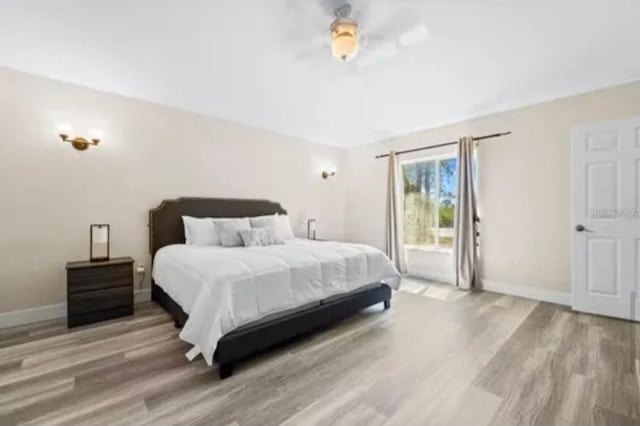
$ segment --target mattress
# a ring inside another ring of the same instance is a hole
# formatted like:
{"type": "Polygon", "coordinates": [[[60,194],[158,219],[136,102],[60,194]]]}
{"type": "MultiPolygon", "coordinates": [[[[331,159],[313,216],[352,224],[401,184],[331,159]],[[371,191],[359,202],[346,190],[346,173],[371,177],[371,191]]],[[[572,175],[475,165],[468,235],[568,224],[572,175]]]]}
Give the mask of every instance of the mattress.
{"type": "Polygon", "coordinates": [[[335,242],[323,242],[299,239],[293,239],[284,244],[264,247],[239,247],[229,248],[218,246],[201,247],[182,245],[170,245],[159,250],[154,258],[152,275],[154,280],[189,316],[179,337],[194,345],[191,355],[202,353],[207,363],[211,364],[218,340],[226,334],[243,326],[259,320],[314,305],[320,301],[358,291],[375,283],[383,282],[394,288],[398,288],[400,276],[390,260],[380,250],[365,245],[335,242]]]}

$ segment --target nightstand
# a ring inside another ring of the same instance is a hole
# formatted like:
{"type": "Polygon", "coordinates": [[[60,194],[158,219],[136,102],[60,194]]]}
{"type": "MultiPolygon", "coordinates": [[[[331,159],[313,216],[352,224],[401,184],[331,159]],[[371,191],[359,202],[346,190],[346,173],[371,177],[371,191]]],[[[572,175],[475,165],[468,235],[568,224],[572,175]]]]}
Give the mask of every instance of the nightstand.
{"type": "Polygon", "coordinates": [[[98,262],[82,261],[66,263],[67,274],[67,320],[69,328],[133,314],[133,259],[129,257],[122,257],[98,262]]]}

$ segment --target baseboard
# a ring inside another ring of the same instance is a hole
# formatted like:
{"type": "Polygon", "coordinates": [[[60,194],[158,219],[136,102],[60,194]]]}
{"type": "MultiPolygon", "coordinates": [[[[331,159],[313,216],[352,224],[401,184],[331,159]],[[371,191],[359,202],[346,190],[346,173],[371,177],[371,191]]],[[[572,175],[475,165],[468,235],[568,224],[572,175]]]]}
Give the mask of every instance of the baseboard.
{"type": "Polygon", "coordinates": [[[0,328],[6,328],[30,323],[66,317],[67,311],[66,303],[56,304],[1,313],[0,314],[0,328]]]}
{"type": "MultiPolygon", "coordinates": [[[[42,321],[57,319],[66,317],[67,313],[67,307],[66,303],[48,305],[20,310],[0,313],[0,329],[42,321]]],[[[134,302],[137,304],[147,302],[151,300],[151,294],[150,289],[143,289],[134,291],[134,302]]]]}
{"type": "Polygon", "coordinates": [[[151,299],[151,293],[150,289],[147,288],[139,290],[135,290],[134,295],[134,303],[138,304],[140,303],[149,302],[151,299]]]}
{"type": "Polygon", "coordinates": [[[569,306],[571,305],[571,296],[570,292],[564,292],[517,284],[503,282],[490,280],[482,280],[482,289],[487,291],[505,294],[530,299],[569,306]]]}

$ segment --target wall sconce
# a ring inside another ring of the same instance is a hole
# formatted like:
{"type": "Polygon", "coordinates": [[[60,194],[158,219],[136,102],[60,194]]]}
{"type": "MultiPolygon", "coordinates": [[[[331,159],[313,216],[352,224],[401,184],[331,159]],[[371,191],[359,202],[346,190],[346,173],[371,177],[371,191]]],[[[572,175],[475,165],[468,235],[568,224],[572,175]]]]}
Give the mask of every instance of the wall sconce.
{"type": "Polygon", "coordinates": [[[323,179],[327,179],[336,175],[336,173],[334,170],[333,172],[323,171],[321,175],[323,179]]]}
{"type": "Polygon", "coordinates": [[[99,132],[95,129],[90,129],[89,132],[93,136],[89,139],[78,136],[74,138],[69,138],[69,126],[64,125],[60,127],[59,132],[60,130],[59,136],[63,142],[67,142],[71,144],[75,149],[82,151],[86,150],[91,145],[96,146],[100,143],[100,139],[99,132]]]}
{"type": "Polygon", "coordinates": [[[100,143],[100,139],[96,138],[89,140],[82,137],[76,137],[70,140],[67,134],[60,133],[59,136],[63,142],[69,142],[76,149],[82,151],[87,149],[91,145],[96,146],[100,143]]]}

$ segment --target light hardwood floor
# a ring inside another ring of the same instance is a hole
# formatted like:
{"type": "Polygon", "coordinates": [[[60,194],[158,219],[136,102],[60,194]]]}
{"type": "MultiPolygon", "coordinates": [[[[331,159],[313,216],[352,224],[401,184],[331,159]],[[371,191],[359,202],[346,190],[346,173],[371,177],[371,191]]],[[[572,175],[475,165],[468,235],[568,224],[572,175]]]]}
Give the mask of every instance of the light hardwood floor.
{"type": "Polygon", "coordinates": [[[239,365],[233,377],[223,381],[201,359],[189,364],[183,354],[189,347],[180,341],[169,317],[152,303],[138,308],[134,317],[68,331],[60,321],[0,330],[0,424],[88,424],[319,425],[562,425],[577,424],[640,425],[639,363],[636,345],[640,338],[640,325],[572,312],[566,307],[484,292],[465,294],[446,287],[407,281],[403,291],[395,293],[391,310],[374,307],[345,322],[239,365]]]}

